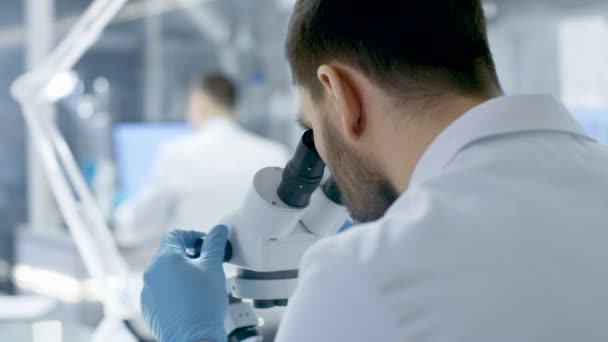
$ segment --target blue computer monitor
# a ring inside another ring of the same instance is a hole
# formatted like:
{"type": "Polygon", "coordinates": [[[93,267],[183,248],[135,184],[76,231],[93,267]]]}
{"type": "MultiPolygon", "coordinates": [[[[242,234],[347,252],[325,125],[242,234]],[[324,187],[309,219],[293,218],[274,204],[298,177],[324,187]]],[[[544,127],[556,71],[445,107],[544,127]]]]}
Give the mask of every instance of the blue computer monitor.
{"type": "Polygon", "coordinates": [[[159,149],[163,143],[191,133],[192,129],[188,125],[181,123],[122,123],[114,126],[113,131],[113,138],[114,154],[116,165],[118,185],[118,201],[122,201],[130,197],[140,189],[142,184],[150,174],[153,164],[158,156],[159,149]]]}

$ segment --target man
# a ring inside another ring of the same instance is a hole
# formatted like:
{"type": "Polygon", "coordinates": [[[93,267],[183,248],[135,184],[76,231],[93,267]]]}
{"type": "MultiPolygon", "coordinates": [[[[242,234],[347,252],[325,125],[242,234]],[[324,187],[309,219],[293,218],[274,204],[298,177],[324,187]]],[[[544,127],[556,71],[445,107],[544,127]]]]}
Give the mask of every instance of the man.
{"type": "MultiPolygon", "coordinates": [[[[287,54],[300,93],[302,122],[314,129],[318,151],[329,166],[355,219],[363,224],[344,233],[324,240],[310,249],[301,264],[299,284],[279,330],[277,342],[382,341],[451,342],[456,341],[531,342],[608,341],[608,149],[592,141],[559,103],[550,96],[502,96],[488,44],[481,1],[477,0],[376,0],[299,0],[295,6],[287,40],[287,54]]],[[[226,306],[222,300],[221,259],[227,229],[218,226],[209,235],[200,259],[188,259],[182,251],[196,240],[198,234],[175,231],[167,236],[145,276],[142,304],[143,315],[160,341],[224,341],[221,323],[226,306]]]]}
{"type": "Polygon", "coordinates": [[[246,132],[234,121],[237,101],[237,90],[232,81],[220,74],[207,74],[193,85],[189,100],[188,120],[196,132],[163,146],[150,178],[137,195],[116,212],[116,237],[121,245],[135,247],[158,243],[169,227],[180,227],[198,230],[207,230],[240,205],[257,171],[266,166],[283,166],[289,157],[283,146],[246,132]]]}

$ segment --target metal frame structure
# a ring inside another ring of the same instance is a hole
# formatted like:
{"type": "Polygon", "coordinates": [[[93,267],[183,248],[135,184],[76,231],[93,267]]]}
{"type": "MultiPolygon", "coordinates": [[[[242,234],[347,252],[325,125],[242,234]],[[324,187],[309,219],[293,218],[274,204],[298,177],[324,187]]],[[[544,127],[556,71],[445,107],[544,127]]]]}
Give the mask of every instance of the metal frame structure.
{"type": "Polygon", "coordinates": [[[11,94],[20,104],[28,129],[35,160],[39,161],[40,172],[44,173],[49,185],[85,265],[91,276],[102,285],[104,310],[107,318],[124,319],[136,317],[138,310],[138,297],[134,289],[129,283],[129,269],[120,254],[103,216],[95,201],[65,140],[47,109],[52,104],[45,96],[45,91],[51,82],[58,74],[71,70],[88,49],[95,43],[107,26],[128,0],[96,0],[89,7],[65,38],[49,56],[31,68],[31,70],[17,79],[11,86],[11,94]]]}

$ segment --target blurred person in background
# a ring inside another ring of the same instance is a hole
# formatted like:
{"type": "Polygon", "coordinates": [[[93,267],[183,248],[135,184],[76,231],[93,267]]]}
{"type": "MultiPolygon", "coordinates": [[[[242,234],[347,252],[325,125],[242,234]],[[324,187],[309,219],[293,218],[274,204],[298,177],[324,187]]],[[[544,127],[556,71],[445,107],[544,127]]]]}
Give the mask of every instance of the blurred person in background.
{"type": "Polygon", "coordinates": [[[150,176],[141,191],[119,208],[115,215],[115,234],[119,244],[125,247],[138,247],[144,245],[156,245],[168,227],[180,227],[197,230],[212,227],[227,214],[239,207],[250,186],[255,173],[262,168],[269,166],[284,166],[288,158],[286,149],[279,144],[247,132],[236,123],[237,86],[224,75],[215,73],[205,75],[192,86],[188,106],[188,120],[197,132],[166,144],[161,149],[150,176]]]}

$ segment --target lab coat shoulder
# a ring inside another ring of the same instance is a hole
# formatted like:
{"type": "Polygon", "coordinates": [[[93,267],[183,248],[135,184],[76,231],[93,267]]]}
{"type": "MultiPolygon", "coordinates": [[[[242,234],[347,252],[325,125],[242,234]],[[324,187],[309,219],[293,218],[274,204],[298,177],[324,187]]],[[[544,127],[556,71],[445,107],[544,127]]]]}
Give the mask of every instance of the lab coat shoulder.
{"type": "MultiPolygon", "coordinates": [[[[306,253],[301,266],[302,278],[292,309],[294,313],[302,306],[308,306],[309,315],[330,334],[308,335],[315,341],[386,340],[413,341],[430,332],[442,334],[441,330],[431,328],[442,318],[430,309],[442,305],[451,296],[474,295],[475,287],[466,282],[472,279],[458,283],[453,280],[454,270],[460,269],[463,278],[476,272],[463,270],[463,265],[474,265],[482,251],[471,251],[475,244],[469,244],[466,237],[459,237],[451,219],[457,210],[450,205],[448,196],[432,187],[413,188],[379,221],[357,226],[337,236],[329,238],[314,246],[306,253]],[[345,336],[335,329],[350,330],[354,335],[345,336]],[[327,310],[340,317],[324,316],[322,310],[327,310]],[[446,284],[453,284],[456,289],[446,289],[446,284]]],[[[475,227],[475,223],[467,224],[466,218],[459,221],[459,225],[475,227]]],[[[468,304],[463,300],[462,308],[468,304]]]]}
{"type": "Polygon", "coordinates": [[[349,256],[340,238],[328,238],[314,245],[304,256],[301,264],[298,288],[290,301],[290,305],[282,321],[276,341],[283,342],[316,341],[320,342],[349,341],[373,341],[384,340],[380,336],[396,336],[398,330],[379,294],[379,290],[369,278],[365,271],[357,266],[349,256]]]}
{"type": "Polygon", "coordinates": [[[451,225],[449,218],[454,212],[454,206],[449,204],[449,195],[430,187],[417,187],[410,190],[399,199],[379,221],[358,225],[337,236],[328,239],[327,244],[333,244],[333,249],[341,251],[352,263],[370,273],[373,279],[378,280],[403,265],[408,261],[403,259],[408,255],[417,255],[421,252],[419,246],[423,243],[436,243],[435,237],[439,230],[449,229],[451,225]]]}
{"type": "Polygon", "coordinates": [[[375,222],[358,225],[341,234],[323,239],[308,250],[301,262],[299,285],[282,326],[280,337],[289,337],[277,341],[369,341],[392,340],[406,341],[416,337],[411,335],[405,340],[404,326],[416,326],[416,322],[403,322],[409,318],[414,320],[419,310],[424,310],[424,296],[419,296],[420,300],[404,300],[402,290],[407,287],[413,291],[406,295],[412,299],[421,294],[416,274],[424,265],[438,259],[437,250],[424,251],[429,245],[431,223],[438,223],[441,219],[429,222],[429,212],[442,206],[431,189],[420,189],[409,192],[408,199],[403,198],[381,219],[375,222]],[[319,327],[308,331],[298,326],[303,321],[309,322],[305,326],[319,327]]]}

